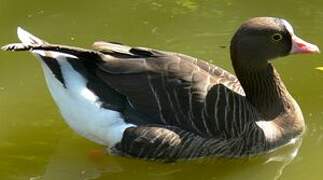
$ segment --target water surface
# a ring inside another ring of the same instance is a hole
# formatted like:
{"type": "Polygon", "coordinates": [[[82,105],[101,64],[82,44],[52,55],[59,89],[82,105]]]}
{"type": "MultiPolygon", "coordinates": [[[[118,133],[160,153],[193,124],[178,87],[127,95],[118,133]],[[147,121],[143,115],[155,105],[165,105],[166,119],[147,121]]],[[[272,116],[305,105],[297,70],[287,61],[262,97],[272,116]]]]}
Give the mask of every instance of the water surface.
{"type": "MultiPolygon", "coordinates": [[[[165,164],[110,156],[101,158],[90,156],[89,153],[104,148],[86,140],[73,132],[64,122],[50,96],[46,87],[39,64],[29,53],[10,53],[0,52],[0,179],[135,179],[274,179],[321,179],[323,153],[323,72],[314,68],[323,65],[322,56],[290,56],[274,62],[289,90],[302,107],[307,126],[307,130],[302,142],[265,156],[241,160],[208,159],[165,164]],[[298,154],[293,158],[298,149],[298,154]]],[[[208,60],[232,72],[228,52],[229,39],[242,21],[255,16],[279,16],[288,19],[293,25],[298,35],[323,47],[323,1],[319,0],[273,0],[260,2],[255,0],[120,0],[97,0],[93,1],[61,0],[50,1],[38,0],[25,1],[13,0],[0,0],[0,45],[16,41],[16,27],[21,26],[50,42],[85,47],[89,47],[94,40],[104,40],[117,41],[136,46],[145,46],[172,51],[177,51],[208,60]]]]}

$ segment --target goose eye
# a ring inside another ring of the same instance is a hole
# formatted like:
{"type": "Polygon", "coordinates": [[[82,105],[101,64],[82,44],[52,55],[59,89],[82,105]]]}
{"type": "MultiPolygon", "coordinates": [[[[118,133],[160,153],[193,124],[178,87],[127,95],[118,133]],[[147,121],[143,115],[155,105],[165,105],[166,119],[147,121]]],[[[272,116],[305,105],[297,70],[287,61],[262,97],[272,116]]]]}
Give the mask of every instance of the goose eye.
{"type": "Polygon", "coordinates": [[[272,35],[272,40],[277,42],[281,40],[282,40],[283,36],[279,33],[276,33],[272,35]]]}

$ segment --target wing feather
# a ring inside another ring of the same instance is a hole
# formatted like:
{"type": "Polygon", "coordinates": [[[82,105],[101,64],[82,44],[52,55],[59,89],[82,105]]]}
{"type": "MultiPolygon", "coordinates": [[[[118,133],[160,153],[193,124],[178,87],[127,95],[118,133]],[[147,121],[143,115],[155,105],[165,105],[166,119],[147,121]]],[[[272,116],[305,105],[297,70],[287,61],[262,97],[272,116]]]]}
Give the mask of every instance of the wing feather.
{"type": "MultiPolygon", "coordinates": [[[[239,115],[233,116],[232,113],[239,113],[239,111],[247,111],[250,107],[244,103],[245,106],[232,105],[232,103],[245,101],[244,93],[236,77],[228,72],[216,66],[195,58],[181,54],[161,51],[145,48],[132,48],[128,46],[123,47],[119,44],[101,43],[101,47],[96,49],[103,53],[107,52],[114,57],[113,53],[120,53],[127,54],[128,58],[117,58],[112,60],[106,59],[102,61],[98,66],[97,76],[103,81],[120,93],[126,96],[132,108],[148,117],[147,124],[151,122],[171,125],[182,128],[203,136],[223,136],[224,132],[226,137],[231,137],[232,128],[239,130],[241,124],[236,122],[249,121],[245,119],[241,120],[239,115]],[[206,125],[210,126],[217,125],[217,127],[205,128],[206,125]],[[212,111],[209,115],[204,113],[212,111]],[[122,52],[117,50],[122,48],[122,52]]],[[[239,131],[235,131],[234,135],[239,135],[239,131]]]]}

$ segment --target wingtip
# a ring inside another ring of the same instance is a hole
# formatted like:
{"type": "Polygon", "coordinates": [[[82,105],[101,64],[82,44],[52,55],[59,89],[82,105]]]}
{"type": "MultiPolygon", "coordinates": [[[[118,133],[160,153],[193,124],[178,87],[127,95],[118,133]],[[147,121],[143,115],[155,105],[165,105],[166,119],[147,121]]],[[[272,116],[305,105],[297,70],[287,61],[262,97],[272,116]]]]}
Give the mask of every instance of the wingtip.
{"type": "Polygon", "coordinates": [[[6,46],[2,46],[1,49],[1,50],[6,51],[8,51],[8,45],[4,45],[6,46]]]}
{"type": "Polygon", "coordinates": [[[1,50],[6,51],[14,51],[15,50],[16,44],[19,44],[17,43],[15,44],[8,44],[1,47],[1,50]]]}
{"type": "Polygon", "coordinates": [[[0,49],[4,51],[21,51],[30,50],[32,46],[43,44],[47,43],[38,38],[25,30],[19,26],[17,28],[17,35],[19,39],[22,43],[13,43],[2,46],[0,49]]]}
{"type": "Polygon", "coordinates": [[[6,51],[21,51],[30,50],[31,48],[31,46],[23,44],[24,43],[11,43],[13,44],[9,44],[1,47],[1,50],[6,51]]]}

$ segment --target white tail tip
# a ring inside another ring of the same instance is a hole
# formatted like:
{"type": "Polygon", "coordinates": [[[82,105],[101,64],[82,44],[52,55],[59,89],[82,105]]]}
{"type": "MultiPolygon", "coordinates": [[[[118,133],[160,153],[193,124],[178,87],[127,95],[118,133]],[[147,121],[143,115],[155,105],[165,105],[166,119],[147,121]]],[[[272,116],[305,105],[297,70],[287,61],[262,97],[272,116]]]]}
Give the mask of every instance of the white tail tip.
{"type": "Polygon", "coordinates": [[[45,42],[42,40],[38,38],[30,33],[26,31],[20,27],[18,27],[17,30],[17,34],[19,39],[23,44],[30,45],[44,44],[45,42]]]}

